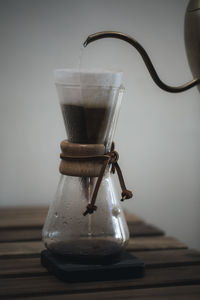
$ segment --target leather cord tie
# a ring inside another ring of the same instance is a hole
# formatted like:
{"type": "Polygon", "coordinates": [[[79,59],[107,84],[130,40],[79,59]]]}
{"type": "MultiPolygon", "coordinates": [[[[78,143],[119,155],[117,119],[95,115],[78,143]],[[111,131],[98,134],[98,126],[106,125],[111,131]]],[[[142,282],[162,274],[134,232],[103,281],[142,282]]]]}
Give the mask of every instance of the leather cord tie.
{"type": "Polygon", "coordinates": [[[132,198],[133,195],[131,191],[127,189],[124,180],[121,169],[120,168],[118,163],[119,155],[114,149],[114,142],[113,142],[111,147],[111,151],[101,156],[97,156],[98,158],[102,158],[103,162],[97,181],[95,187],[92,197],[91,201],[92,202],[87,205],[86,210],[83,214],[85,216],[88,214],[92,214],[93,212],[97,210],[97,206],[95,204],[100,185],[102,181],[105,171],[106,167],[111,164],[111,172],[114,174],[116,170],[118,176],[119,182],[122,190],[121,197],[122,195],[121,201],[132,198]]]}

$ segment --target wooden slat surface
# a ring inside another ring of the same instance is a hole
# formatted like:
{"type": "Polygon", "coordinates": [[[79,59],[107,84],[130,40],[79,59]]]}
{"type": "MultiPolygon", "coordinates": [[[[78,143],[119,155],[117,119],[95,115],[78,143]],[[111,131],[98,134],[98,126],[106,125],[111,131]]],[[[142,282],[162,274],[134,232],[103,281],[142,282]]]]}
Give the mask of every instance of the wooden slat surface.
{"type": "MultiPolygon", "coordinates": [[[[145,251],[137,252],[137,257],[142,260],[145,264],[147,269],[148,268],[172,267],[179,266],[196,265],[200,265],[200,254],[198,251],[189,249],[181,249],[183,250],[177,249],[179,250],[145,251]]],[[[6,259],[0,259],[0,277],[14,277],[39,275],[44,274],[48,274],[45,268],[41,266],[39,257],[22,258],[14,257],[10,257],[6,259]]]]}
{"type": "MultiPolygon", "coordinates": [[[[5,242],[24,241],[36,241],[41,240],[41,235],[42,227],[34,228],[27,228],[23,227],[25,228],[5,228],[1,229],[0,240],[0,242],[5,242]]],[[[143,222],[136,222],[138,223],[133,223],[129,224],[130,235],[136,237],[138,237],[159,236],[164,234],[162,230],[159,229],[154,226],[147,224],[143,222]]]]}
{"type": "MultiPolygon", "coordinates": [[[[116,300],[129,299],[134,300],[132,299],[139,300],[158,300],[156,299],[165,300],[200,300],[200,285],[193,285],[191,286],[187,286],[165,287],[154,288],[136,289],[121,290],[113,291],[106,291],[108,292],[103,291],[87,293],[75,294],[70,294],[70,297],[63,295],[52,295],[36,297],[31,297],[27,299],[34,300],[64,300],[68,299],[73,300],[86,300],[90,299],[97,300],[116,300]]],[[[26,299],[22,297],[21,299],[26,299]]]]}
{"type": "Polygon", "coordinates": [[[22,295],[37,295],[48,294],[50,295],[60,293],[67,293],[82,292],[82,293],[91,291],[105,291],[119,289],[144,288],[158,286],[191,285],[189,284],[200,284],[200,266],[186,266],[182,267],[174,267],[162,269],[162,268],[148,269],[147,268],[145,278],[114,281],[86,282],[87,283],[65,283],[60,281],[52,275],[44,276],[27,277],[15,278],[6,278],[1,279],[0,296],[5,298],[6,296],[17,295],[18,297],[22,295]]]}
{"type": "MultiPolygon", "coordinates": [[[[42,228],[43,225],[48,211],[48,207],[14,207],[10,208],[9,207],[5,208],[1,208],[0,211],[0,228],[23,228],[31,227],[38,228],[36,227],[42,228]]],[[[126,218],[128,222],[133,223],[142,223],[143,221],[142,219],[134,215],[125,212],[126,218]]]]}
{"type": "Polygon", "coordinates": [[[40,265],[40,252],[44,247],[41,241],[41,231],[47,212],[47,207],[35,208],[20,208],[14,209],[8,208],[0,209],[0,299],[33,299],[37,300],[58,299],[145,299],[200,299],[200,252],[195,250],[188,249],[186,245],[174,238],[165,236],[163,231],[152,225],[146,224],[141,218],[126,213],[131,237],[128,248],[128,250],[132,252],[146,264],[146,273],[145,277],[140,279],[103,282],[82,283],[74,284],[60,282],[53,276],[48,274],[45,268],[40,265]]]}
{"type": "Polygon", "coordinates": [[[131,237],[138,237],[153,236],[157,236],[164,235],[164,232],[156,227],[152,225],[148,224],[147,224],[143,222],[134,223],[130,222],[128,225],[131,237]]]}
{"type": "Polygon", "coordinates": [[[18,207],[14,208],[1,208],[0,211],[0,228],[19,228],[28,227],[37,228],[37,227],[41,228],[43,225],[48,211],[47,207],[18,207]]]}
{"type": "MultiPolygon", "coordinates": [[[[143,251],[167,249],[182,249],[187,248],[184,243],[178,241],[172,237],[162,236],[160,237],[145,237],[130,239],[127,249],[133,251],[143,251]]],[[[4,257],[5,258],[9,256],[30,256],[39,256],[40,252],[44,249],[44,246],[42,241],[31,241],[29,242],[18,242],[0,243],[0,258],[4,257]]]]}

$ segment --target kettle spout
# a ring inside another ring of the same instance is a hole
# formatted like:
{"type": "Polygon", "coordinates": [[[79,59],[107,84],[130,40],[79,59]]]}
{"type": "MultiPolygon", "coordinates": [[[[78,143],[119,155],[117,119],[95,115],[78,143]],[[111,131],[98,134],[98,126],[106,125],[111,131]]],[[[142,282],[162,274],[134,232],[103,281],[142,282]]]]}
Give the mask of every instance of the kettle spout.
{"type": "Polygon", "coordinates": [[[83,44],[84,48],[85,47],[89,44],[90,40],[89,37],[88,37],[83,44]]]}
{"type": "Polygon", "coordinates": [[[200,78],[198,78],[194,79],[189,82],[177,87],[173,87],[166,84],[161,80],[156,71],[151,61],[151,60],[146,51],[139,42],[130,36],[126,34],[120,32],[110,31],[102,31],[104,32],[99,32],[89,35],[83,44],[84,48],[85,47],[90,43],[96,40],[104,38],[115,38],[123,40],[127,42],[133,46],[139,52],[142,57],[145,64],[155,84],[165,91],[173,93],[177,93],[185,91],[199,84],[200,84],[200,78]]]}

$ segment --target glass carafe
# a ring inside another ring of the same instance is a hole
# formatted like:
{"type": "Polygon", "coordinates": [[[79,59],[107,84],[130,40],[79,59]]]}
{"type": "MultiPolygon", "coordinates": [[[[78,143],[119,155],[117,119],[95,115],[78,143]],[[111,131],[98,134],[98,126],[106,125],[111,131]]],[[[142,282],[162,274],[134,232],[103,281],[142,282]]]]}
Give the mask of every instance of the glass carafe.
{"type": "MultiPolygon", "coordinates": [[[[91,214],[83,215],[87,205],[90,203],[97,179],[97,177],[75,176],[61,175],[54,201],[51,203],[43,230],[43,240],[47,248],[53,253],[66,256],[73,260],[89,263],[88,262],[112,261],[119,258],[129,239],[129,233],[122,209],[121,209],[119,200],[120,196],[117,192],[113,180],[113,176],[110,172],[110,167],[108,166],[104,174],[96,199],[97,210],[91,214]]],[[[87,144],[105,144],[105,152],[110,151],[117,120],[123,92],[123,88],[121,85],[122,72],[94,71],[66,70],[56,70],[56,85],[59,98],[67,135],[67,140],[72,143],[87,144]]]]}

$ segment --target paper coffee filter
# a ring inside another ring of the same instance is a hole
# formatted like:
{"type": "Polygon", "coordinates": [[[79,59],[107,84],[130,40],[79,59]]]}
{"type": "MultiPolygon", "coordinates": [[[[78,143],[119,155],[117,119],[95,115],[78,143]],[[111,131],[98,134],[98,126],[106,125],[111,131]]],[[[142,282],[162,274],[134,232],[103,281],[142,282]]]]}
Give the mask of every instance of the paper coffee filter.
{"type": "Polygon", "coordinates": [[[91,86],[100,86],[117,88],[121,86],[123,73],[124,72],[116,71],[92,69],[91,70],[87,69],[57,69],[56,71],[55,69],[55,74],[56,84],[66,85],[70,85],[91,86]]]}
{"type": "Polygon", "coordinates": [[[109,106],[113,103],[115,96],[116,96],[121,85],[123,72],[118,72],[103,70],[89,70],[67,69],[55,70],[56,85],[59,98],[61,105],[66,104],[86,106],[105,106],[109,106]]]}

